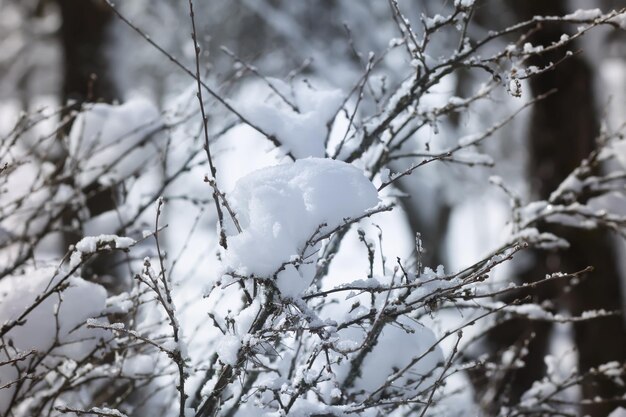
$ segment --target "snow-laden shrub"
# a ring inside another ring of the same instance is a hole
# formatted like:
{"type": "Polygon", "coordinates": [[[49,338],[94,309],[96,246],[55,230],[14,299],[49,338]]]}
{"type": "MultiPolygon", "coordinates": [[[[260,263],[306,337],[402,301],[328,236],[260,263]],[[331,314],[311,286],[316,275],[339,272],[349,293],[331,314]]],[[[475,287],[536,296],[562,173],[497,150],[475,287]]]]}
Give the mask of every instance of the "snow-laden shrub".
{"type": "MultiPolygon", "coordinates": [[[[255,74],[255,80],[242,80],[231,98],[214,86],[218,79],[202,78],[199,64],[194,71],[172,56],[167,57],[192,78],[193,85],[169,101],[162,112],[144,98],[118,104],[87,104],[75,115],[67,138],[30,141],[32,132],[44,120],[55,120],[56,114],[27,114],[3,137],[0,151],[0,413],[8,416],[71,415],[126,416],[372,416],[477,415],[569,415],[583,402],[617,400],[578,397],[575,388],[588,378],[605,378],[623,387],[624,364],[611,362],[594,369],[562,371],[553,356],[546,358],[549,372],[514,404],[497,403],[496,411],[473,388],[468,374],[480,368],[488,376],[524,366],[526,346],[516,346],[492,356],[482,354],[480,340],[496,324],[516,318],[566,324],[616,314],[602,309],[571,317],[524,297],[502,298],[559,280],[574,284],[592,269],[548,275],[531,284],[515,282],[509,262],[528,249],[566,249],[568,241],[540,228],[547,222],[626,233],[626,217],[598,204],[598,197],[624,195],[624,171],[611,160],[623,158],[620,133],[601,132],[599,147],[544,201],[524,202],[501,177],[491,177],[491,183],[505,192],[512,204],[506,236],[486,254],[454,271],[421,261],[429,243],[410,233],[399,180],[441,163],[433,181],[449,181],[444,171],[454,164],[466,168],[494,165],[490,144],[517,114],[544,97],[526,97],[524,79],[559,67],[525,67],[528,57],[564,47],[597,25],[623,26],[625,12],[579,12],[561,17],[541,16],[498,31],[471,31],[474,1],[464,0],[445,5],[443,14],[422,18],[420,26],[405,17],[396,1],[390,1],[389,27],[401,34],[383,50],[365,57],[352,85],[332,85],[331,80],[305,79],[296,73],[283,82],[266,76],[237,57],[236,70],[255,74]],[[525,32],[557,22],[574,23],[574,31],[548,47],[524,42],[525,32]],[[472,92],[459,98],[447,89],[461,71],[476,71],[472,92]],[[448,119],[473,112],[487,115],[454,129],[448,119]],[[117,207],[95,215],[91,207],[105,194],[117,207]],[[501,42],[507,36],[518,36],[513,43],[501,42]],[[444,39],[457,39],[451,49],[444,39]]],[[[154,41],[128,20],[124,20],[150,43],[154,41]]],[[[195,60],[201,59],[193,28],[195,60]]]]}

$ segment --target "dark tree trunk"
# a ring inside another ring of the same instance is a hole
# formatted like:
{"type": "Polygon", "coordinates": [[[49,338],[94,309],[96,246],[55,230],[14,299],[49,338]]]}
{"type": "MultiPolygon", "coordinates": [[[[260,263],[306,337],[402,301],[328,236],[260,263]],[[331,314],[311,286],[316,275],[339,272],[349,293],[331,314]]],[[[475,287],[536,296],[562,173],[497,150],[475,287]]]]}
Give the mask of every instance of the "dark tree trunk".
{"type": "MultiPolygon", "coordinates": [[[[118,98],[111,70],[111,64],[107,56],[108,34],[109,26],[115,16],[102,0],[56,0],[60,7],[62,22],[60,34],[64,57],[64,73],[62,93],[62,101],[72,100],[73,102],[69,109],[76,109],[86,102],[112,102],[118,98]]],[[[84,277],[99,276],[99,281],[114,292],[119,291],[121,280],[111,275],[120,259],[120,254],[96,256],[83,270],[84,277]]],[[[116,208],[118,194],[116,188],[106,187],[94,183],[82,190],[87,197],[86,205],[91,217],[116,208]]],[[[67,233],[65,245],[74,243],[83,236],[67,233]]],[[[65,222],[69,225],[76,213],[67,213],[65,222]]],[[[65,133],[69,133],[69,125],[65,133]]]]}
{"type": "Polygon", "coordinates": [[[60,7],[62,21],[61,38],[64,54],[64,76],[63,95],[64,101],[70,98],[79,102],[104,100],[109,103],[118,97],[111,77],[110,66],[106,55],[107,29],[113,17],[112,11],[100,0],[56,0],[60,7]]]}
{"type": "MultiPolygon", "coordinates": [[[[110,70],[111,66],[107,56],[108,27],[114,16],[110,9],[104,4],[104,0],[56,0],[59,5],[61,12],[62,24],[60,33],[64,59],[64,71],[62,95],[63,101],[74,100],[73,108],[77,108],[84,102],[102,101],[110,102],[118,98],[110,70]]],[[[92,216],[112,209],[116,207],[113,190],[108,189],[96,193],[97,184],[93,184],[83,191],[91,196],[86,203],[92,216]]]]}

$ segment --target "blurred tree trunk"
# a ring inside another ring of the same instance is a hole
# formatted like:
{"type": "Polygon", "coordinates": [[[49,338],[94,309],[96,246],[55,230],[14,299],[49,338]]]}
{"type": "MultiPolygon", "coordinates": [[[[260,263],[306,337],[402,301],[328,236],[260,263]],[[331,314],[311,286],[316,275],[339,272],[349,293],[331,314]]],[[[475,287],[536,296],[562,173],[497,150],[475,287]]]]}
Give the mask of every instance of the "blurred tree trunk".
{"type": "MultiPolygon", "coordinates": [[[[538,198],[547,199],[552,192],[594,147],[599,124],[593,90],[594,74],[587,62],[581,56],[574,56],[559,65],[557,69],[529,79],[530,88],[535,96],[556,88],[558,92],[533,106],[528,138],[529,156],[529,172],[532,190],[538,198]]],[[[556,253],[534,252],[534,264],[523,273],[521,279],[527,282],[539,280],[547,274],[560,271],[571,272],[593,265],[596,270],[566,294],[561,285],[543,286],[536,294],[539,302],[551,299],[556,300],[555,310],[566,309],[573,315],[592,309],[620,310],[620,278],[616,252],[610,235],[603,231],[583,231],[545,224],[542,230],[562,236],[572,244],[569,250],[556,253]]],[[[534,333],[525,367],[513,374],[513,390],[509,393],[513,402],[546,372],[543,360],[548,348],[552,326],[546,323],[518,321],[497,327],[490,335],[493,350],[503,349],[534,333]]],[[[574,337],[579,356],[578,368],[582,371],[606,362],[626,359],[626,334],[621,316],[578,323],[574,324],[574,337]]],[[[527,20],[536,15],[560,15],[568,13],[565,0],[527,0],[507,3],[517,20],[527,20]]],[[[546,25],[527,39],[534,45],[548,45],[558,40],[561,35],[576,29],[570,25],[555,24],[546,25]]],[[[583,395],[587,398],[620,396],[623,390],[607,381],[591,384],[583,384],[583,395]]],[[[592,416],[606,416],[615,407],[615,403],[584,406],[580,413],[592,416]]],[[[561,59],[566,51],[557,51],[535,58],[529,65],[543,66],[561,59]]]]}
{"type": "Polygon", "coordinates": [[[60,8],[62,21],[61,38],[64,54],[64,77],[63,94],[64,102],[68,99],[76,100],[80,103],[86,101],[101,101],[110,102],[117,98],[117,93],[110,72],[110,63],[107,58],[106,50],[107,40],[107,29],[114,16],[102,0],[56,0],[60,8]]]}
{"type": "MultiPolygon", "coordinates": [[[[115,16],[102,0],[56,0],[60,8],[62,23],[60,33],[64,59],[62,98],[63,102],[73,101],[67,110],[80,108],[84,102],[111,102],[117,99],[118,95],[111,71],[112,64],[107,56],[108,38],[108,28],[115,16]]],[[[86,187],[83,191],[87,197],[86,205],[92,217],[117,207],[117,190],[112,187],[101,187],[97,182],[86,187]]],[[[85,276],[109,274],[115,270],[114,265],[121,255],[97,256],[84,271],[85,276]]],[[[101,282],[113,290],[120,283],[113,277],[107,277],[112,282],[101,282]]],[[[83,236],[66,236],[66,244],[72,244],[83,236]]],[[[77,216],[74,212],[66,215],[68,222],[77,216]]],[[[69,133],[70,125],[65,133],[69,133]]]]}

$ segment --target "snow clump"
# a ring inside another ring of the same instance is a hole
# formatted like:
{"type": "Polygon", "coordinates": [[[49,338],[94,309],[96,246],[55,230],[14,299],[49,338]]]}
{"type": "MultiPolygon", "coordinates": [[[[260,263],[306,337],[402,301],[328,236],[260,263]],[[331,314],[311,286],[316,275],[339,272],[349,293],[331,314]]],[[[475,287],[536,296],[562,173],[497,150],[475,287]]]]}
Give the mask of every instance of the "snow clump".
{"type": "MultiPolygon", "coordinates": [[[[343,98],[343,93],[339,89],[321,90],[314,90],[304,83],[297,84],[291,99],[297,111],[277,96],[265,102],[247,100],[237,103],[237,107],[246,118],[269,134],[274,135],[283,146],[284,150],[289,152],[297,158],[318,157],[323,157],[325,153],[325,145],[328,134],[328,123],[333,121],[341,105],[343,98]]],[[[271,79],[274,86],[285,97],[291,96],[289,87],[283,81],[271,79]]]]}
{"type": "Polygon", "coordinates": [[[235,271],[240,274],[270,277],[280,272],[277,278],[277,286],[285,296],[294,296],[308,287],[313,271],[315,259],[312,255],[320,244],[311,242],[343,224],[347,219],[360,216],[379,203],[377,190],[358,168],[340,161],[328,159],[309,158],[286,164],[257,170],[240,179],[228,198],[243,232],[238,233],[233,224],[229,225],[228,250],[222,255],[226,271],[235,271]],[[308,264],[298,266],[298,256],[303,256],[308,264]]]}
{"type": "Polygon", "coordinates": [[[83,238],[75,245],[75,249],[70,258],[70,268],[73,269],[77,267],[84,258],[85,256],[96,252],[100,250],[111,250],[115,249],[126,250],[136,242],[132,239],[127,237],[120,237],[116,235],[103,235],[96,236],[88,236],[83,238]]]}

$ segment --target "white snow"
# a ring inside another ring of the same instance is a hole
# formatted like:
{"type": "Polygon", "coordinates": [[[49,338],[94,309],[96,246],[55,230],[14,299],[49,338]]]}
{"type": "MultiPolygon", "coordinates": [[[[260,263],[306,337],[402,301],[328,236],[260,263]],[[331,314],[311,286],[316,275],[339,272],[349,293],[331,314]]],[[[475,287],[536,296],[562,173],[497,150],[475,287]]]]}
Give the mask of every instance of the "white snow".
{"type": "Polygon", "coordinates": [[[539,45],[537,46],[533,46],[531,43],[527,42],[523,44],[523,52],[526,53],[537,53],[542,51],[543,50],[543,46],[539,45]]]}
{"type": "Polygon", "coordinates": [[[551,381],[547,378],[545,378],[540,381],[535,381],[529,390],[525,392],[522,396],[521,400],[520,405],[524,407],[532,407],[536,406],[541,398],[548,397],[553,394],[557,391],[557,386],[551,381]]]}
{"type": "MultiPolygon", "coordinates": [[[[432,331],[422,325],[401,317],[397,322],[412,332],[408,332],[395,325],[386,325],[372,351],[368,354],[360,367],[360,375],[355,382],[355,388],[357,392],[362,389],[368,392],[373,392],[388,380],[389,376],[396,374],[394,370],[400,370],[408,366],[412,359],[425,356],[411,366],[409,371],[400,376],[387,390],[394,390],[395,386],[404,388],[398,390],[398,396],[405,398],[409,398],[419,391],[419,387],[425,387],[434,382],[435,377],[428,376],[443,360],[443,354],[440,347],[435,347],[432,352],[427,353],[431,346],[435,345],[436,339],[432,331]],[[409,384],[409,380],[419,381],[424,376],[423,384],[409,384]]],[[[342,339],[356,342],[360,346],[365,340],[366,332],[351,328],[340,332],[342,339]]],[[[335,370],[341,380],[345,378],[350,366],[350,361],[345,361],[335,370]]]]}
{"type": "Polygon", "coordinates": [[[69,153],[74,167],[78,167],[80,171],[75,178],[78,184],[84,187],[94,182],[107,183],[118,181],[142,170],[146,164],[155,163],[159,157],[152,135],[162,127],[161,114],[152,103],[144,99],[133,99],[121,105],[112,105],[101,103],[93,104],[78,115],[72,127],[69,137],[69,153]]]}
{"type": "MultiPolygon", "coordinates": [[[[337,160],[311,158],[258,170],[240,179],[228,197],[243,231],[238,234],[233,224],[229,227],[228,248],[223,255],[224,264],[227,270],[236,271],[243,274],[270,277],[278,271],[282,264],[290,261],[302,251],[310,238],[321,236],[343,223],[345,219],[361,215],[378,203],[377,190],[358,168],[337,160]]],[[[307,286],[306,276],[302,275],[305,282],[297,279],[294,274],[303,274],[303,268],[286,269],[277,282],[283,292],[292,296],[307,286]]]]}
{"type": "Polygon", "coordinates": [[[282,271],[277,274],[276,279],[276,285],[281,290],[281,294],[285,297],[295,298],[300,294],[306,290],[310,283],[307,277],[303,277],[296,267],[292,265],[287,265],[282,271]]]}
{"type": "Polygon", "coordinates": [[[154,356],[145,354],[140,354],[130,358],[124,362],[122,369],[123,375],[130,377],[136,377],[144,375],[150,375],[154,371],[156,363],[156,359],[154,356]]]}
{"type": "Polygon", "coordinates": [[[626,417],[626,408],[622,407],[618,407],[610,413],[608,417],[626,417]]]}
{"type": "MultiPolygon", "coordinates": [[[[258,100],[250,100],[246,95],[236,106],[246,118],[266,132],[275,136],[283,145],[284,150],[292,153],[296,158],[317,157],[323,157],[325,153],[325,142],[329,133],[327,123],[331,122],[343,101],[343,93],[339,90],[314,90],[303,83],[298,83],[295,89],[295,96],[291,99],[300,112],[294,110],[281,99],[275,96],[265,102],[258,100]]],[[[284,96],[290,95],[288,86],[278,80],[272,80],[284,96]]],[[[250,91],[250,94],[259,94],[259,92],[250,91]]]]}
{"type": "Polygon", "coordinates": [[[618,14],[609,20],[609,21],[614,23],[618,25],[621,29],[626,30],[626,11],[622,13],[618,14]]]}
{"type": "Polygon", "coordinates": [[[104,407],[92,407],[90,410],[91,413],[109,416],[122,417],[127,417],[127,415],[119,411],[120,410],[104,407]]]}
{"type": "Polygon", "coordinates": [[[89,236],[82,239],[75,245],[77,250],[84,253],[92,253],[101,248],[118,249],[126,249],[136,242],[132,239],[127,237],[121,237],[114,235],[100,235],[98,236],[89,236]]]}
{"type": "Polygon", "coordinates": [[[450,17],[445,17],[439,14],[435,14],[433,17],[425,17],[426,27],[428,28],[432,28],[441,23],[442,23],[448,19],[450,17]]]}
{"type": "Polygon", "coordinates": [[[563,16],[564,19],[569,20],[591,20],[596,19],[602,15],[602,10],[595,8],[597,9],[588,9],[590,10],[579,9],[572,13],[567,15],[563,16]]]}
{"type": "Polygon", "coordinates": [[[474,5],[475,0],[455,0],[454,5],[458,8],[468,8],[474,5]]]}
{"type": "MultiPolygon", "coordinates": [[[[0,161],[0,167],[6,162],[8,167],[8,176],[6,170],[0,177],[0,229],[15,237],[25,233],[35,235],[48,226],[49,220],[57,215],[69,201],[78,200],[76,194],[66,185],[53,186],[55,182],[53,178],[55,170],[54,164],[50,162],[43,162],[39,163],[20,146],[16,146],[10,151],[11,156],[3,155],[0,161]]],[[[11,257],[5,250],[0,260],[0,265],[9,262],[11,257]]]]}
{"type": "Polygon", "coordinates": [[[512,235],[509,241],[511,243],[519,241],[526,242],[533,246],[547,250],[556,249],[566,249],[569,247],[569,243],[565,240],[551,233],[545,232],[539,232],[539,230],[535,228],[526,228],[512,235]]]}
{"type": "Polygon", "coordinates": [[[106,302],[106,314],[126,314],[132,309],[133,305],[133,300],[131,295],[126,292],[113,296],[109,297],[106,302]]]}
{"type": "Polygon", "coordinates": [[[75,249],[70,258],[70,268],[74,268],[78,266],[83,259],[85,255],[94,253],[100,250],[127,249],[135,243],[133,239],[126,237],[120,237],[116,235],[99,235],[97,236],[88,236],[83,238],[75,245],[75,249]]]}
{"type": "MultiPolygon", "coordinates": [[[[106,299],[105,288],[72,275],[65,281],[69,286],[59,294],[55,293],[47,297],[28,313],[23,324],[13,327],[4,337],[5,342],[11,341],[17,352],[26,352],[34,349],[39,352],[45,352],[52,348],[54,355],[48,355],[44,365],[50,367],[61,361],[61,355],[77,361],[82,359],[93,350],[100,339],[108,336],[100,329],[88,329],[83,325],[89,317],[99,315],[104,308],[106,299]],[[58,318],[58,332],[55,316],[58,318]]],[[[66,276],[50,267],[36,269],[27,267],[21,274],[5,277],[0,281],[0,324],[4,325],[16,319],[37,301],[38,297],[59,283],[66,276]]],[[[0,365],[0,380],[3,384],[17,378],[17,370],[10,365],[0,365]]],[[[4,413],[15,390],[15,386],[0,390],[0,413],[4,413]]],[[[0,363],[7,359],[7,351],[3,350],[0,354],[0,363]]]]}
{"type": "Polygon", "coordinates": [[[237,362],[238,353],[241,347],[241,341],[238,337],[231,335],[226,335],[221,337],[217,347],[217,351],[220,361],[228,365],[234,366],[237,362]]]}

